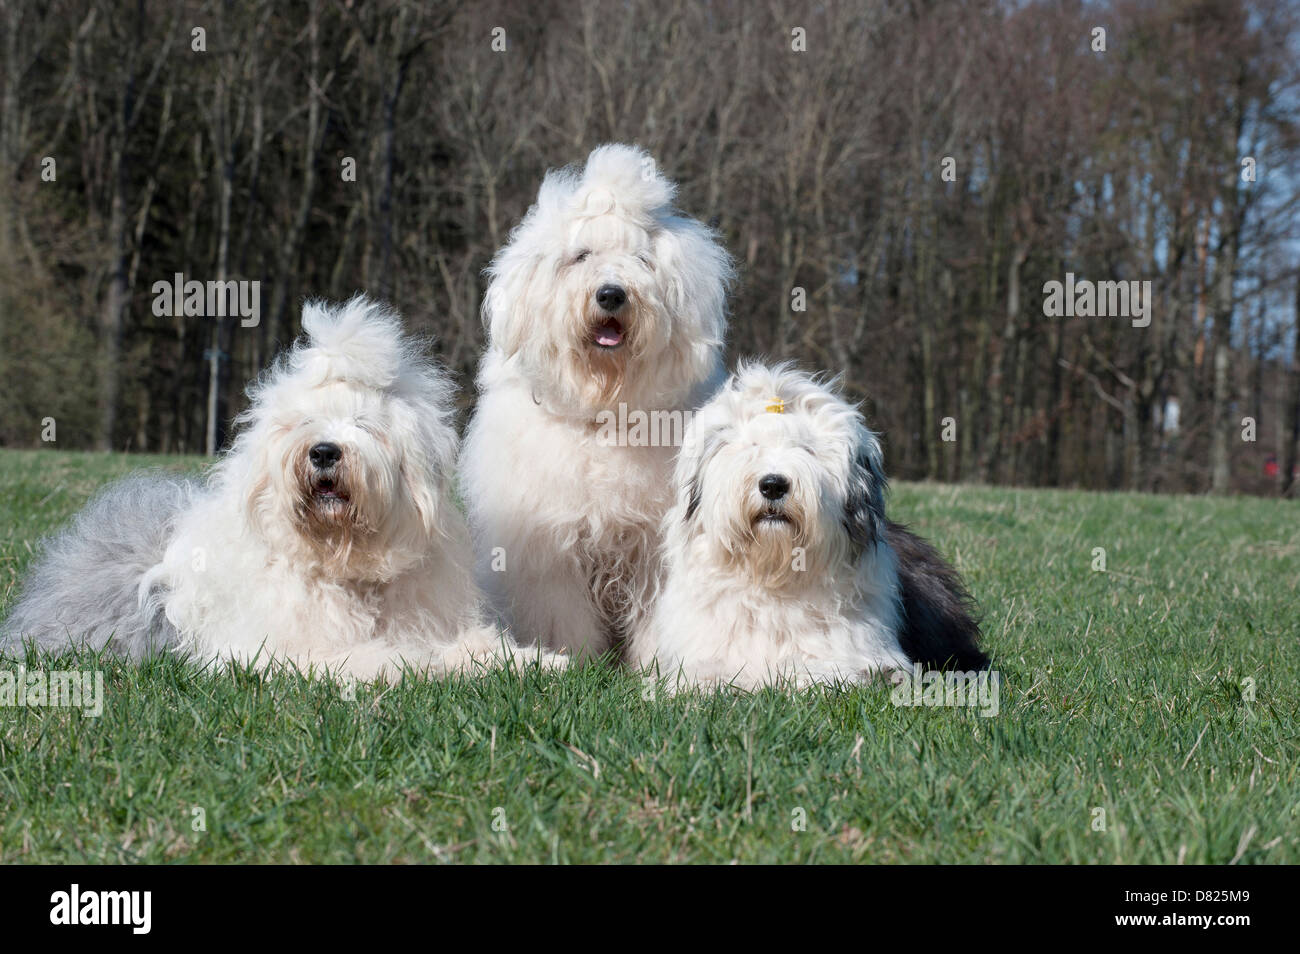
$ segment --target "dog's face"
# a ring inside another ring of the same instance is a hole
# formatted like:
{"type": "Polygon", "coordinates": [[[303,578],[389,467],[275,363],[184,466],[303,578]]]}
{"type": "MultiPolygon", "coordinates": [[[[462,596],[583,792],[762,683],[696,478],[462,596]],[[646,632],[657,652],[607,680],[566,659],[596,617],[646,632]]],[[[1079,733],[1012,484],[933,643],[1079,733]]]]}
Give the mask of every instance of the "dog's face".
{"type": "Polygon", "coordinates": [[[374,534],[382,529],[395,511],[408,508],[410,502],[403,490],[401,455],[386,436],[394,431],[389,405],[378,391],[333,381],[300,394],[294,405],[271,409],[272,466],[279,465],[283,499],[292,504],[293,519],[304,536],[323,541],[374,534]]]}
{"type": "Polygon", "coordinates": [[[783,368],[745,367],[695,417],[678,465],[679,496],[676,517],[700,547],[712,548],[709,559],[736,566],[769,585],[796,584],[855,560],[883,534],[885,483],[879,443],[853,408],[808,376],[783,368]]]}
{"type": "Polygon", "coordinates": [[[614,194],[602,191],[588,194],[583,213],[571,218],[568,239],[550,264],[555,293],[550,314],[539,314],[535,332],[537,343],[560,358],[562,366],[555,369],[558,377],[603,404],[615,399],[626,378],[629,363],[637,363],[658,349],[667,331],[661,325],[670,320],[656,272],[659,245],[668,242],[663,228],[650,231],[621,214],[614,194]]]}
{"type": "Polygon", "coordinates": [[[270,495],[261,495],[259,503],[277,511],[263,526],[289,526],[341,577],[368,576],[377,560],[387,561],[405,549],[419,549],[431,530],[439,497],[431,486],[437,475],[422,472],[429,455],[420,451],[418,423],[412,420],[412,409],[381,391],[345,381],[331,381],[295,394],[281,405],[269,408],[266,454],[270,495]]]}
{"type": "MultiPolygon", "coordinates": [[[[362,327],[336,346],[299,347],[257,392],[245,419],[250,425],[237,442],[226,469],[241,474],[249,525],[275,550],[305,552],[335,578],[355,580],[383,580],[428,555],[439,526],[444,476],[456,449],[455,433],[445,419],[444,382],[429,368],[406,366],[394,326],[362,327]]],[[[328,327],[317,334],[337,333],[328,327]]]]}
{"type": "Polygon", "coordinates": [[[548,174],[535,205],[493,262],[483,312],[494,347],[515,358],[540,393],[569,408],[599,410],[622,401],[652,407],[674,402],[680,390],[706,378],[722,341],[725,291],[731,275],[729,259],[704,225],[671,213],[674,185],[654,172],[650,157],[629,147],[603,147],[592,153],[584,170],[548,174]]]}

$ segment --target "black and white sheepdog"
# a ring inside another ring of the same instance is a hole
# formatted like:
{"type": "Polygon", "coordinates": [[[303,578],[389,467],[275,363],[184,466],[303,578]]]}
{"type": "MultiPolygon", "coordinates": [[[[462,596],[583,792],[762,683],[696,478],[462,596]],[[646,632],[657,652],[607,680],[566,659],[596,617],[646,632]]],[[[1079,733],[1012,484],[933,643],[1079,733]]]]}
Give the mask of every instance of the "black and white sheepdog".
{"type": "Polygon", "coordinates": [[[886,486],[880,443],[856,409],[820,380],[790,367],[745,363],[691,419],[675,469],[675,501],[663,524],[665,577],[649,618],[629,638],[632,661],[688,683],[753,688],[771,683],[863,682],[917,663],[934,668],[982,669],[987,665],[970,599],[957,573],[929,544],[886,517],[886,486]]]}

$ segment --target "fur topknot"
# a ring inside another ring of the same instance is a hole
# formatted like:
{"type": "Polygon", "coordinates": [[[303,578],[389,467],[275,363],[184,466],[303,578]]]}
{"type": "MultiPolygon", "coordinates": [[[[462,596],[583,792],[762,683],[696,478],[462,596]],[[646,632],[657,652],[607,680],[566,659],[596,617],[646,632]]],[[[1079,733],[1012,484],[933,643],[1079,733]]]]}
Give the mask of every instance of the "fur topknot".
{"type": "MultiPolygon", "coordinates": [[[[273,405],[277,388],[311,389],[331,382],[347,382],[407,399],[435,412],[439,423],[446,423],[450,415],[454,385],[446,373],[428,358],[427,341],[404,334],[401,316],[390,307],[360,294],[341,304],[310,300],[304,306],[302,323],[303,335],[248,392],[252,405],[273,405]]],[[[240,420],[247,421],[253,409],[240,420]]]]}
{"type": "MultiPolygon", "coordinates": [[[[537,200],[511,234],[509,243],[489,269],[489,274],[498,274],[517,265],[512,258],[555,248],[554,238],[566,236],[586,219],[613,214],[629,224],[648,232],[676,218],[674,206],[678,185],[661,173],[650,154],[640,147],[626,144],[606,144],[593,149],[584,164],[574,164],[547,172],[539,189],[537,200]]],[[[729,264],[724,261],[718,267],[724,273],[724,281],[730,281],[729,264]]]]}
{"type": "Polygon", "coordinates": [[[771,413],[772,401],[780,401],[781,413],[803,414],[813,417],[859,441],[877,442],[862,420],[860,407],[842,400],[840,377],[817,373],[799,371],[793,362],[785,361],[769,365],[755,359],[743,359],[726,385],[722,399],[728,402],[727,413],[731,421],[746,420],[758,414],[771,413]]]}
{"type": "Polygon", "coordinates": [[[572,166],[548,172],[540,189],[537,206],[539,217],[554,215],[576,216],[605,214],[616,210],[625,218],[646,229],[655,221],[670,215],[676,194],[676,184],[658,172],[653,158],[640,147],[623,144],[605,144],[590,152],[584,167],[572,166]]]}
{"type": "Polygon", "coordinates": [[[343,305],[334,306],[322,301],[307,302],[301,323],[307,340],[290,352],[289,363],[293,371],[319,379],[353,380],[366,386],[381,389],[391,386],[412,363],[411,347],[403,337],[400,319],[391,308],[358,295],[343,305]]]}

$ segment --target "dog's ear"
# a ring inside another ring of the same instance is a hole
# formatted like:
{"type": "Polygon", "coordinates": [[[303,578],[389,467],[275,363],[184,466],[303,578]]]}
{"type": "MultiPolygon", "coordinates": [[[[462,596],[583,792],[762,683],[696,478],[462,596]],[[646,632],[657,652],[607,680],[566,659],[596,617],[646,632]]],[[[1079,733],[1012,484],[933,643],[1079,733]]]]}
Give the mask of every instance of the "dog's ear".
{"type": "Polygon", "coordinates": [[[444,498],[452,492],[451,479],[459,443],[449,417],[432,408],[402,407],[394,415],[390,426],[396,432],[393,438],[397,446],[407,449],[399,465],[400,479],[416,514],[421,529],[426,537],[435,537],[445,532],[444,498]]]}
{"type": "Polygon", "coordinates": [[[530,320],[535,320],[539,305],[535,298],[536,277],[543,264],[539,257],[531,257],[513,248],[507,248],[489,268],[489,283],[482,303],[482,319],[491,342],[509,356],[519,351],[525,340],[530,320]]]}
{"type": "Polygon", "coordinates": [[[265,529],[268,506],[267,500],[272,490],[271,477],[263,470],[259,468],[250,472],[243,488],[243,512],[249,528],[261,533],[265,529]]]}
{"type": "Polygon", "coordinates": [[[441,514],[438,503],[441,494],[445,490],[441,487],[442,479],[438,474],[422,465],[404,461],[400,466],[399,475],[409,501],[414,510],[422,536],[426,538],[433,538],[439,534],[441,514]]]}
{"type": "Polygon", "coordinates": [[[536,203],[531,206],[504,246],[500,248],[485,271],[488,281],[481,309],[481,316],[491,344],[510,356],[522,350],[540,317],[558,305],[554,283],[558,249],[554,236],[562,234],[578,182],[574,170],[549,171],[540,187],[536,203]]]}
{"type": "Polygon", "coordinates": [[[687,505],[685,513],[685,519],[688,523],[694,518],[701,502],[701,478],[697,470],[688,480],[687,493],[687,505]]]}
{"type": "Polygon", "coordinates": [[[680,464],[685,465],[678,470],[686,473],[682,488],[682,494],[685,501],[684,521],[688,523],[693,520],[700,506],[702,498],[703,470],[722,444],[719,432],[714,431],[707,434],[700,440],[697,451],[693,448],[689,451],[684,451],[680,464]]]}
{"type": "Polygon", "coordinates": [[[851,455],[850,470],[843,522],[846,533],[853,544],[860,549],[874,544],[883,538],[885,527],[885,504],[887,481],[883,468],[883,455],[879,442],[874,434],[864,428],[851,455]]]}
{"type": "Polygon", "coordinates": [[[281,470],[287,451],[282,449],[284,430],[267,424],[255,405],[240,420],[245,426],[237,434],[231,448],[218,466],[222,482],[237,493],[243,516],[250,531],[259,535],[267,533],[273,517],[277,499],[292,499],[295,481],[300,479],[295,468],[302,466],[300,461],[293,461],[287,474],[281,470]]]}
{"type": "Polygon", "coordinates": [[[734,280],[734,265],[718,237],[698,221],[681,217],[670,217],[664,220],[656,238],[656,252],[661,268],[675,277],[665,296],[665,305],[678,321],[696,338],[720,343],[725,335],[726,292],[734,280]]]}

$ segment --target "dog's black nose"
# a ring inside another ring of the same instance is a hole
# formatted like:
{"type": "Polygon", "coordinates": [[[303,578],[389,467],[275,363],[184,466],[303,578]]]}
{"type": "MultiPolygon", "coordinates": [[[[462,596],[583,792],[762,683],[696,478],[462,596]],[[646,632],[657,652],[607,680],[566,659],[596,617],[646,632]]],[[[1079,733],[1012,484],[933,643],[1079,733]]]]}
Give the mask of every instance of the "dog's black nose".
{"type": "Polygon", "coordinates": [[[769,473],[760,478],[758,486],[763,497],[773,501],[778,500],[786,496],[790,487],[790,482],[784,475],[769,473]]]}
{"type": "Polygon", "coordinates": [[[309,458],[313,466],[319,469],[326,469],[336,464],[342,456],[342,449],[336,444],[325,442],[320,442],[309,449],[309,458]]]}
{"type": "Polygon", "coordinates": [[[626,292],[622,287],[611,284],[607,284],[600,287],[596,293],[596,302],[605,312],[614,313],[621,309],[626,302],[627,298],[626,292]]]}

